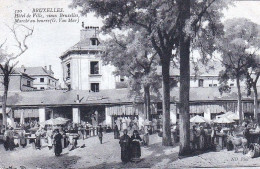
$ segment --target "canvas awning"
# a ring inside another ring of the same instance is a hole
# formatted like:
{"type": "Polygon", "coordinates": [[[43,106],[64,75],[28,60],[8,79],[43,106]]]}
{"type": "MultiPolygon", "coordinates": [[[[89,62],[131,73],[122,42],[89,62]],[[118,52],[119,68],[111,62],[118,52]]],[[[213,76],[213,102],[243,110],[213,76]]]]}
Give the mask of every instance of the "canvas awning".
{"type": "Polygon", "coordinates": [[[114,105],[116,106],[106,107],[106,113],[111,116],[112,115],[116,115],[120,116],[127,115],[137,115],[142,112],[143,108],[143,106],[137,105],[136,106],[130,105],[114,105]]]}
{"type": "Polygon", "coordinates": [[[31,117],[35,118],[39,117],[39,110],[37,109],[16,109],[18,110],[14,110],[14,118],[21,118],[23,115],[23,118],[33,118],[31,117]]]}

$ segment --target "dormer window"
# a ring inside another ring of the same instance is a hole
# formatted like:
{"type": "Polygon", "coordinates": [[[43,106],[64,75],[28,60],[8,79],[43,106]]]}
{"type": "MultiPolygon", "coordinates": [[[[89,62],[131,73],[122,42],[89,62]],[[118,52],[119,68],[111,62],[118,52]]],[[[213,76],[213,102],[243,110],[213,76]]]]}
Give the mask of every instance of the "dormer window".
{"type": "Polygon", "coordinates": [[[93,38],[89,39],[91,40],[91,45],[94,46],[98,46],[99,44],[99,42],[97,38],[93,38]]]}

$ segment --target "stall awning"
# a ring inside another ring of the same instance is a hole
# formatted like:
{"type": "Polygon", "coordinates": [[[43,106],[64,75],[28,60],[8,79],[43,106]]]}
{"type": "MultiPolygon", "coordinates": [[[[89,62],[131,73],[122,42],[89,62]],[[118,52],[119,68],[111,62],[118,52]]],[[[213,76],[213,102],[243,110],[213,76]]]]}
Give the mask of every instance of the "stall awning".
{"type": "Polygon", "coordinates": [[[21,115],[23,112],[23,117],[26,118],[39,117],[39,110],[37,109],[16,109],[18,110],[14,110],[14,118],[21,118],[22,115],[21,115]]]}
{"type": "Polygon", "coordinates": [[[115,105],[116,106],[106,107],[106,113],[109,115],[116,115],[120,116],[127,115],[138,115],[143,112],[143,105],[115,105]]]}

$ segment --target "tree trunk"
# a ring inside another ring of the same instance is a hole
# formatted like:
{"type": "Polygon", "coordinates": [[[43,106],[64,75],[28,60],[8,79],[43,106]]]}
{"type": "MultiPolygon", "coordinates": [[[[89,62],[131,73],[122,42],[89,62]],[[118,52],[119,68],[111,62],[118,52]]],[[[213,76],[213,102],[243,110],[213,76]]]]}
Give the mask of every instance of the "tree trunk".
{"type": "Polygon", "coordinates": [[[8,89],[8,85],[9,83],[8,78],[4,77],[4,92],[2,102],[2,109],[3,123],[4,126],[7,127],[7,118],[6,107],[7,101],[8,89]]]}
{"type": "Polygon", "coordinates": [[[144,88],[144,96],[145,110],[146,119],[151,120],[149,121],[153,120],[151,118],[151,109],[150,104],[151,106],[150,99],[150,87],[149,85],[145,85],[144,88]]]}
{"type": "Polygon", "coordinates": [[[238,107],[237,105],[238,109],[237,107],[239,114],[239,124],[242,124],[243,119],[242,108],[242,99],[241,90],[239,78],[236,78],[237,87],[238,91],[238,107]]]}
{"type": "Polygon", "coordinates": [[[182,0],[182,2],[180,8],[181,14],[180,21],[179,32],[181,32],[180,37],[180,92],[179,94],[180,102],[180,146],[179,155],[186,155],[190,154],[190,126],[189,101],[190,79],[190,37],[184,32],[185,24],[186,20],[190,18],[190,0],[182,0]]]}
{"type": "Polygon", "coordinates": [[[253,84],[254,98],[254,117],[257,122],[259,121],[258,116],[258,99],[257,88],[256,83],[253,84]]]}
{"type": "Polygon", "coordinates": [[[163,117],[163,136],[162,145],[165,146],[172,146],[171,132],[170,119],[170,78],[169,74],[170,64],[170,59],[171,53],[169,53],[169,55],[164,57],[164,60],[162,60],[162,91],[163,89],[162,98],[163,117]],[[167,57],[169,58],[166,58],[167,57]]]}

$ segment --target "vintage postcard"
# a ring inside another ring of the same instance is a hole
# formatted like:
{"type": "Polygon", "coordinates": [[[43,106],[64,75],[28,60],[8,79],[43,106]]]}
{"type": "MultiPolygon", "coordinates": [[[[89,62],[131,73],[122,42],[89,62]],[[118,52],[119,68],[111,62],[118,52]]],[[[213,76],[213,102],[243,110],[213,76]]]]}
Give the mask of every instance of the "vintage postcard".
{"type": "Polygon", "coordinates": [[[260,167],[260,105],[259,101],[260,81],[260,1],[248,0],[111,0],[0,0],[0,152],[0,169],[25,169],[90,168],[217,168],[260,167]]]}

